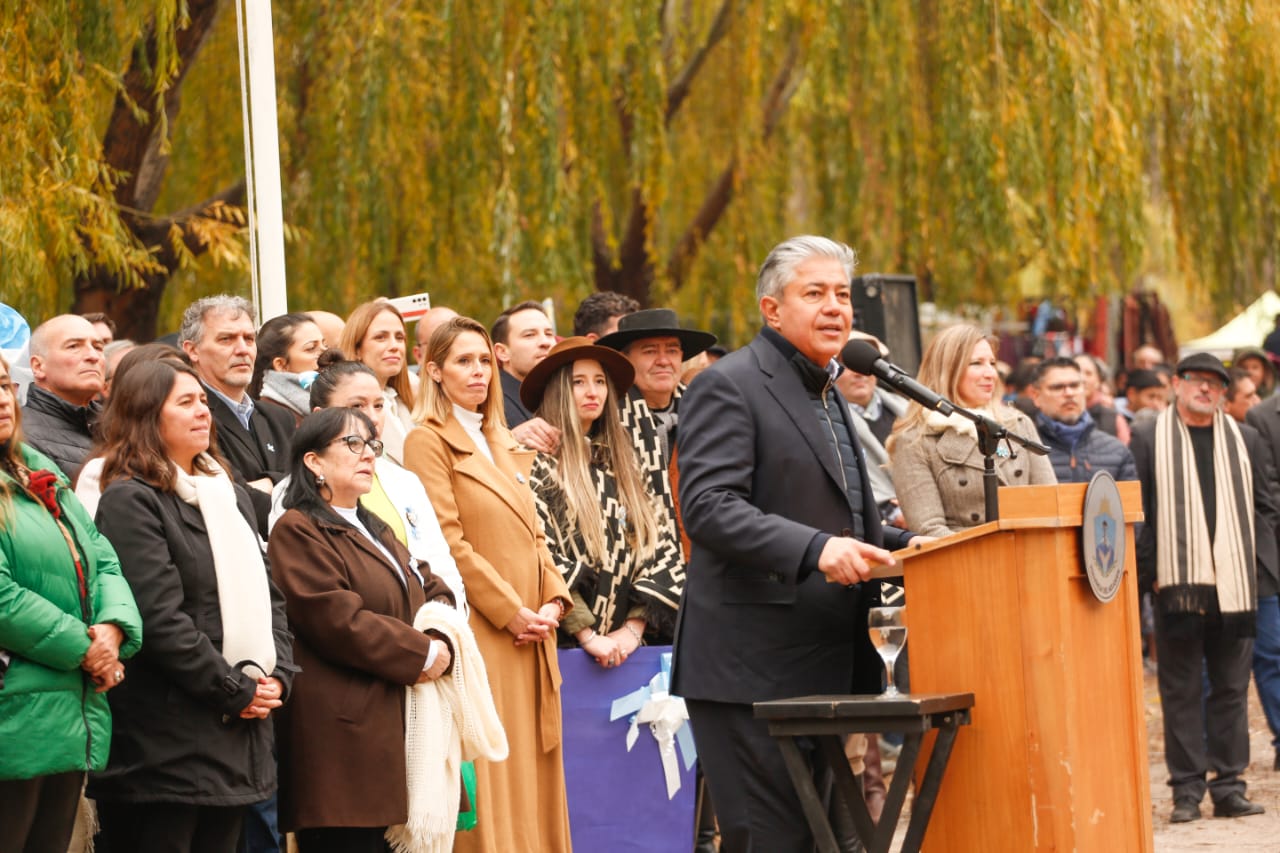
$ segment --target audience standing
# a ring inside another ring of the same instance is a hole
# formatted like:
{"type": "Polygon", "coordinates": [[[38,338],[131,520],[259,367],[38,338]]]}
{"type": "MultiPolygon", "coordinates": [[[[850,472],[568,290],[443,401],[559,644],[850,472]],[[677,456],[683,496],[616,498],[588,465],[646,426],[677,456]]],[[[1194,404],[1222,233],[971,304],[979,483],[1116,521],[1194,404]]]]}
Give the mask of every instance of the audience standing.
{"type": "Polygon", "coordinates": [[[248,393],[257,353],[254,306],[241,297],[220,295],[196,300],[184,313],[179,338],[180,344],[207,392],[207,405],[217,429],[217,446],[230,466],[230,471],[247,485],[260,535],[266,537],[272,490],[284,475],[289,451],[289,438],[294,428],[293,418],[276,407],[258,407],[248,393]]]}
{"type": "Polygon", "coordinates": [[[595,291],[582,300],[575,312],[573,336],[585,337],[591,341],[595,341],[616,331],[621,317],[640,310],[640,303],[633,298],[613,291],[595,291]]]}
{"type": "Polygon", "coordinates": [[[295,658],[303,672],[289,706],[280,714],[281,827],[295,832],[300,853],[383,853],[386,827],[405,823],[409,816],[406,750],[405,686],[440,678],[451,664],[451,649],[446,641],[414,629],[412,620],[420,607],[429,600],[454,601],[448,586],[424,564],[414,559],[383,522],[359,503],[374,481],[375,460],[384,450],[370,419],[356,409],[332,407],[305,417],[294,438],[284,513],[273,529],[268,550],[275,577],[286,597],[295,658]]]}
{"type": "Polygon", "coordinates": [[[74,482],[93,442],[97,421],[101,413],[100,395],[104,384],[103,344],[92,324],[78,315],[57,315],[32,331],[30,342],[30,366],[34,378],[23,409],[26,439],[29,444],[53,460],[65,475],[74,482]]]}
{"type": "Polygon", "coordinates": [[[131,666],[131,677],[110,693],[114,730],[107,769],[91,778],[88,793],[97,800],[102,831],[112,851],[235,851],[247,806],[269,799],[277,787],[270,714],[282,704],[294,671],[283,599],[269,578],[247,491],[233,482],[217,452],[205,390],[194,369],[164,358],[135,366],[118,381],[104,435],[103,495],[96,520],[118,552],[122,571],[133,589],[143,621],[144,645],[131,666]]]}
{"type": "Polygon", "coordinates": [[[1218,358],[1202,352],[1180,360],[1174,381],[1175,404],[1150,422],[1135,425],[1131,445],[1142,487],[1145,522],[1136,542],[1140,588],[1154,590],[1159,687],[1164,717],[1164,747],[1174,801],[1171,822],[1187,822],[1200,818],[1199,804],[1208,789],[1218,817],[1235,817],[1263,813],[1263,807],[1246,799],[1243,772],[1249,761],[1247,702],[1259,579],[1276,572],[1275,505],[1272,493],[1270,455],[1256,430],[1236,423],[1219,409],[1230,377],[1218,358]]]}
{"type": "Polygon", "coordinates": [[[510,756],[505,762],[476,761],[478,800],[485,816],[474,831],[461,834],[455,842],[459,853],[557,853],[571,849],[561,744],[562,726],[555,631],[572,606],[571,594],[550,555],[528,483],[535,452],[519,446],[504,425],[502,394],[494,352],[483,325],[459,316],[437,329],[430,340],[417,415],[420,425],[406,438],[406,466],[421,477],[466,585],[471,614],[469,622],[489,672],[497,708],[510,742],[510,756]]]}
{"type": "Polygon", "coordinates": [[[0,824],[4,849],[32,853],[67,853],[86,771],[104,768],[111,739],[111,715],[105,693],[123,682],[125,666],[119,662],[138,652],[143,624],[111,545],[99,534],[52,461],[25,443],[6,361],[0,357],[0,824]]]}
{"type": "Polygon", "coordinates": [[[502,312],[492,326],[491,335],[494,345],[503,397],[503,408],[506,424],[518,441],[528,447],[541,452],[553,452],[560,441],[559,433],[542,419],[534,416],[521,402],[519,390],[521,382],[531,369],[544,358],[556,341],[550,320],[539,301],[526,301],[514,305],[502,312]]]}
{"type": "Polygon", "coordinates": [[[1097,471],[1108,471],[1116,481],[1137,479],[1132,454],[1119,440],[1099,429],[1084,404],[1085,399],[1082,372],[1076,360],[1064,357],[1054,357],[1039,363],[1029,392],[1037,410],[1035,425],[1044,444],[1050,448],[1049,459],[1059,483],[1087,483],[1097,471]]]}
{"type": "Polygon", "coordinates": [[[592,345],[586,337],[573,337],[560,342],[525,378],[520,390],[525,404],[559,430],[563,437],[556,454],[539,454],[530,479],[551,554],[572,593],[574,607],[561,623],[562,630],[605,667],[618,666],[643,643],[646,632],[669,637],[673,631],[683,577],[683,558],[673,537],[663,536],[661,507],[639,465],[631,439],[620,423],[615,398],[629,387],[634,372],[629,361],[614,349],[592,345]]]}
{"type": "MultiPolygon", "coordinates": [[[[943,415],[912,402],[894,429],[888,448],[891,459],[891,471],[908,527],[928,536],[942,536],[986,522],[983,478],[984,464],[974,423],[959,414],[943,415]]],[[[1030,419],[1014,408],[1001,404],[1000,382],[995,367],[995,350],[992,340],[976,327],[962,324],[946,328],[932,340],[924,354],[918,376],[919,382],[967,408],[978,410],[1025,438],[1038,440],[1038,434],[1030,419]]],[[[998,450],[995,467],[1000,486],[1053,484],[1057,482],[1049,459],[1005,441],[998,450]]]]}
{"type": "Polygon", "coordinates": [[[343,330],[341,348],[346,358],[363,362],[372,369],[382,385],[386,412],[384,427],[381,436],[387,454],[398,463],[403,463],[404,438],[413,427],[413,414],[416,397],[414,378],[408,368],[405,324],[399,311],[385,299],[361,304],[351,313],[343,330]]]}
{"type": "Polygon", "coordinates": [[[256,342],[257,352],[248,394],[259,403],[269,407],[279,407],[289,414],[295,425],[309,412],[309,389],[316,372],[318,359],[326,348],[321,330],[306,314],[290,313],[271,318],[258,331],[256,342]]]}

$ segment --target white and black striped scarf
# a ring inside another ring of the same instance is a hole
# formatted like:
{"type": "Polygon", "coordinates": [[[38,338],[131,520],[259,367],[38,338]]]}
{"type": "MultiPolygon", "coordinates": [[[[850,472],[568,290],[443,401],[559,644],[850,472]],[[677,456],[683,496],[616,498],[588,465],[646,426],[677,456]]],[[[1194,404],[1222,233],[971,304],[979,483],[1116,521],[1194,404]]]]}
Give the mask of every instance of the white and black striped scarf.
{"type": "Polygon", "coordinates": [[[1236,424],[1219,410],[1213,418],[1213,448],[1216,517],[1214,535],[1209,535],[1190,432],[1172,406],[1158,416],[1155,435],[1157,574],[1161,607],[1165,613],[1204,613],[1212,610],[1215,599],[1225,623],[1236,623],[1242,628],[1252,627],[1256,604],[1255,528],[1252,471],[1244,441],[1236,424]]]}

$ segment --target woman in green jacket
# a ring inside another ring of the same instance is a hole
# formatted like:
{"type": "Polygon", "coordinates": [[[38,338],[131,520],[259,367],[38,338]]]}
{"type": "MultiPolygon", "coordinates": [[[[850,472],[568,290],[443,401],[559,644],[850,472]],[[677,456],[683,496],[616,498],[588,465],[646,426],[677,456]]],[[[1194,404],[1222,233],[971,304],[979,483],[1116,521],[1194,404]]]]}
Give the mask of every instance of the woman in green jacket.
{"type": "Polygon", "coordinates": [[[111,736],[111,718],[105,693],[124,679],[123,660],[134,654],[141,645],[141,619],[111,544],[100,535],[53,462],[21,441],[20,417],[6,363],[0,357],[0,834],[0,847],[25,853],[66,852],[86,771],[105,767],[111,736]]]}

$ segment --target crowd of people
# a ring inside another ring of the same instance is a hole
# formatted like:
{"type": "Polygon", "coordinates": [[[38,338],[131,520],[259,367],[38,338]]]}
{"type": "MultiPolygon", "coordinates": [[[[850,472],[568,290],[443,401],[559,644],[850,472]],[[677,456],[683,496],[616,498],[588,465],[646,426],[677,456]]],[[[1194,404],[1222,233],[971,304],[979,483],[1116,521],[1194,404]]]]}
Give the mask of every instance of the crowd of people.
{"type": "MultiPolygon", "coordinates": [[[[173,344],[119,342],[104,315],[50,317],[30,333],[27,384],[0,359],[0,824],[8,850],[65,853],[84,797],[97,805],[99,851],[278,851],[287,832],[302,852],[408,849],[546,853],[571,849],[559,650],[578,647],[603,669],[623,668],[643,643],[674,644],[673,692],[685,698],[704,777],[692,849],[810,851],[813,843],[780,753],[751,703],[797,695],[880,691],[881,667],[865,631],[867,609],[910,593],[869,579],[895,549],[984,523],[983,456],[972,420],[927,409],[840,365],[836,355],[854,337],[888,347],[853,326],[851,248],[807,235],[775,246],[757,275],[760,334],[733,354],[665,307],[644,309],[620,293],[592,293],[575,311],[572,335],[559,339],[542,302],[518,302],[487,324],[437,305],[410,327],[391,302],[375,299],[339,316],[326,311],[287,313],[259,325],[252,304],[234,295],[202,298],[187,308],[173,344]],[[456,832],[458,814],[475,808],[475,826],[456,832]]],[[[1271,361],[1262,349],[1238,352],[1230,370],[1205,353],[1169,365],[1160,351],[1132,353],[1121,386],[1098,358],[1064,353],[1009,369],[996,361],[997,342],[975,326],[955,325],[936,334],[921,358],[920,383],[1050,449],[1045,457],[1002,443],[994,467],[1002,486],[1086,482],[1099,470],[1142,483],[1146,522],[1138,536],[1139,582],[1150,597],[1176,820],[1194,820],[1206,789],[1221,816],[1262,811],[1244,796],[1248,746],[1243,704],[1252,670],[1280,745],[1280,618],[1274,461],[1280,450],[1280,398],[1271,361]]],[[[873,817],[884,800],[881,746],[875,736],[849,744],[873,817]]]]}

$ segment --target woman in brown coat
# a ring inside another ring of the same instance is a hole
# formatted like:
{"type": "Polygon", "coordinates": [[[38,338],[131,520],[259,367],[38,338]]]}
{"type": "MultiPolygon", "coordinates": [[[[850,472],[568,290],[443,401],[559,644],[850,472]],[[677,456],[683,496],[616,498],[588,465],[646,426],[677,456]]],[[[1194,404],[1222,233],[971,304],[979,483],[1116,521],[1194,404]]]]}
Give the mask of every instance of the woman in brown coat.
{"type": "Polygon", "coordinates": [[[490,341],[484,327],[469,318],[455,318],[438,328],[430,339],[416,416],[419,425],[405,440],[405,464],[423,480],[468,592],[470,623],[487,668],[495,702],[510,744],[510,757],[503,763],[476,761],[478,827],[456,837],[455,850],[493,853],[560,853],[571,849],[561,747],[560,675],[556,655],[556,628],[571,604],[570,593],[548,552],[528,481],[535,452],[519,447],[503,424],[503,401],[490,341]]]}
{"type": "MultiPolygon", "coordinates": [[[[939,537],[986,522],[983,479],[984,463],[973,422],[957,414],[945,416],[913,402],[896,424],[888,445],[892,478],[908,529],[926,536],[939,537]]],[[[1028,416],[1001,402],[1002,386],[996,371],[994,343],[973,325],[956,325],[939,332],[923,355],[918,381],[965,407],[982,412],[1019,435],[1038,441],[1038,432],[1028,416]]],[[[1057,483],[1049,457],[1036,455],[1023,448],[1002,442],[994,464],[1000,486],[1040,485],[1057,483]]]]}
{"type": "Polygon", "coordinates": [[[405,686],[440,677],[450,665],[451,652],[445,642],[413,629],[413,616],[426,600],[453,600],[447,585],[414,560],[380,520],[359,506],[358,498],[371,487],[375,459],[383,450],[369,419],[356,409],[320,409],[303,420],[292,443],[291,481],[284,501],[288,510],[273,528],[269,544],[274,579],[285,594],[296,662],[306,673],[297,680],[287,714],[280,714],[278,741],[281,776],[279,805],[281,829],[295,830],[301,852],[381,853],[387,848],[382,836],[388,826],[404,824],[408,815],[405,739],[405,686]]]}

